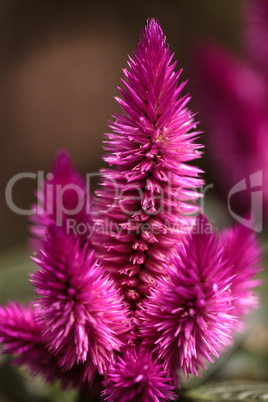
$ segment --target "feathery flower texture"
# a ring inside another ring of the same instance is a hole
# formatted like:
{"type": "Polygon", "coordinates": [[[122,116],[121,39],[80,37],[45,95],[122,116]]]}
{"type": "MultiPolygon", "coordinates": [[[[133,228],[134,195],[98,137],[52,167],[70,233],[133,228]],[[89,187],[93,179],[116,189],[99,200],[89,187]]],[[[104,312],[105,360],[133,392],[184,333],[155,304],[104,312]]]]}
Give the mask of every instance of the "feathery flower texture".
{"type": "Polygon", "coordinates": [[[186,163],[200,156],[200,146],[194,142],[198,135],[192,113],[185,107],[190,97],[180,95],[185,83],[178,85],[180,72],[175,72],[175,64],[159,23],[149,19],[133,57],[129,59],[129,70],[125,69],[124,89],[119,88],[123,98],[117,99],[123,110],[111,125],[112,133],[106,135],[105,148],[108,153],[104,158],[112,167],[102,170],[101,188],[96,193],[91,212],[85,182],[75,170],[66,152],[61,151],[56,158],[52,170],[37,193],[38,204],[34,206],[31,231],[35,238],[33,243],[37,268],[30,278],[36,293],[36,299],[25,307],[11,302],[0,308],[0,340],[3,352],[15,355],[14,364],[27,366],[33,375],[40,373],[49,384],[59,379],[64,387],[76,387],[90,397],[109,402],[162,402],[176,399],[174,390],[179,387],[181,376],[198,375],[201,368],[224,350],[232,341],[233,332],[241,328],[241,318],[259,304],[254,289],[260,282],[253,277],[261,268],[261,251],[254,233],[240,226],[217,233],[205,215],[191,216],[199,210],[194,202],[200,195],[197,190],[202,184],[198,169],[186,163]],[[90,228],[90,234],[85,232],[81,235],[73,230],[74,223],[90,228]]]}
{"type": "Polygon", "coordinates": [[[197,206],[186,201],[195,201],[200,194],[194,190],[202,185],[202,181],[198,176],[201,171],[184,163],[200,157],[199,145],[193,142],[198,134],[192,113],[186,107],[189,96],[180,96],[185,83],[178,85],[181,70],[175,72],[176,62],[172,62],[173,57],[159,24],[153,19],[148,21],[136,51],[128,62],[129,70],[124,69],[125,80],[121,79],[126,89],[119,89],[124,99],[116,98],[125,113],[115,115],[115,122],[110,125],[114,133],[106,134],[105,149],[109,154],[103,158],[115,169],[103,169],[102,188],[98,193],[97,206],[102,205],[104,213],[100,214],[98,222],[103,228],[108,218],[116,233],[109,231],[104,242],[102,236],[94,236],[93,242],[97,249],[99,257],[104,260],[105,269],[120,283],[126,296],[133,308],[147,294],[151,286],[159,275],[165,275],[163,264],[169,259],[170,251],[195,221],[187,215],[197,212],[197,206]]]}
{"type": "Polygon", "coordinates": [[[187,379],[189,374],[198,375],[199,368],[204,367],[204,361],[213,361],[213,355],[219,358],[219,353],[223,348],[231,343],[232,331],[238,324],[239,317],[246,309],[255,307],[255,301],[248,292],[248,288],[257,285],[249,280],[259,269],[260,251],[255,242],[251,245],[250,250],[246,247],[238,247],[237,251],[230,250],[239,242],[243,241],[243,235],[248,237],[246,241],[250,242],[251,234],[247,229],[237,227],[233,233],[216,234],[212,226],[205,216],[199,215],[193,231],[185,237],[172,256],[170,265],[168,269],[170,274],[168,280],[162,279],[152,291],[140,313],[141,318],[144,323],[141,329],[142,336],[148,346],[154,349],[157,355],[175,381],[182,370],[187,379]]]}
{"type": "Polygon", "coordinates": [[[122,343],[119,338],[123,333],[127,332],[126,325],[127,317],[122,298],[117,291],[113,282],[105,275],[94,258],[93,252],[88,252],[84,247],[79,253],[79,241],[74,242],[73,238],[65,235],[60,227],[49,226],[47,235],[48,239],[44,243],[42,254],[35,260],[42,269],[32,275],[32,281],[38,295],[37,305],[40,310],[38,321],[47,327],[44,333],[44,339],[49,349],[54,351],[55,355],[59,357],[59,364],[69,369],[76,363],[83,363],[89,358],[93,361],[101,374],[105,368],[113,359],[113,352],[120,349],[122,343]]]}
{"type": "Polygon", "coordinates": [[[104,395],[106,395],[105,401],[119,401],[126,402],[130,401],[137,402],[141,401],[148,402],[153,402],[161,400],[173,400],[175,396],[173,392],[174,386],[169,384],[170,379],[166,378],[166,373],[159,364],[153,360],[152,353],[149,352],[140,348],[138,352],[134,349],[127,350],[123,357],[118,357],[118,361],[109,370],[106,377],[104,395]]]}
{"type": "MultiPolygon", "coordinates": [[[[70,219],[75,220],[76,224],[92,225],[90,210],[90,206],[86,183],[83,177],[80,176],[73,166],[69,156],[66,151],[63,150],[58,152],[57,158],[55,160],[52,168],[43,182],[42,187],[38,189],[36,193],[38,203],[33,206],[33,213],[30,217],[32,223],[31,232],[34,237],[31,240],[32,248],[38,251],[41,247],[43,238],[46,234],[46,229],[51,223],[55,223],[63,228],[64,232],[68,232],[68,224],[70,224],[70,219]]],[[[82,247],[87,241],[86,234],[79,236],[79,240],[82,247]]]]}

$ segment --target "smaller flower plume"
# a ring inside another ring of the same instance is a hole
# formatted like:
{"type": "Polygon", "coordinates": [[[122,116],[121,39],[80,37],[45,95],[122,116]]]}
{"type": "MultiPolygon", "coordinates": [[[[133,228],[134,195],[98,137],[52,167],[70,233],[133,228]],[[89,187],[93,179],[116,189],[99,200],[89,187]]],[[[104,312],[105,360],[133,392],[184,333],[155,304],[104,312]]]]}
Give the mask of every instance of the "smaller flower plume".
{"type": "Polygon", "coordinates": [[[28,367],[32,375],[42,374],[47,383],[53,384],[57,379],[61,381],[63,388],[69,387],[86,386],[90,387],[96,377],[97,371],[93,364],[89,361],[85,364],[75,365],[68,372],[58,365],[58,361],[54,354],[47,349],[42,336],[43,330],[42,326],[37,322],[36,317],[39,311],[28,304],[25,309],[17,302],[10,302],[6,307],[0,307],[0,342],[3,348],[3,352],[11,354],[15,357],[12,364],[21,365],[28,367]]]}
{"type": "Polygon", "coordinates": [[[94,258],[93,252],[87,253],[86,247],[79,251],[79,242],[74,240],[72,236],[68,236],[58,227],[51,225],[48,230],[47,239],[44,243],[44,248],[39,257],[34,259],[41,268],[32,275],[32,281],[39,298],[36,303],[40,311],[38,318],[44,329],[44,339],[49,349],[59,356],[59,362],[66,370],[71,368],[75,363],[83,363],[91,359],[101,374],[113,358],[114,351],[119,350],[122,345],[122,338],[127,331],[127,311],[124,307],[123,301],[110,278],[104,275],[103,271],[94,258]]]}
{"type": "MultiPolygon", "coordinates": [[[[206,129],[207,153],[212,163],[212,172],[215,177],[215,187],[224,199],[224,204],[229,199],[231,210],[247,219],[251,216],[252,201],[251,196],[253,187],[262,185],[262,192],[263,206],[258,206],[254,209],[265,216],[265,224],[268,220],[268,133],[268,45],[268,0],[245,0],[243,4],[244,28],[242,32],[243,40],[242,44],[247,53],[243,58],[239,58],[217,43],[203,42],[195,52],[193,56],[193,67],[196,85],[195,101],[199,111],[199,115],[206,129]],[[239,182],[243,187],[243,191],[230,192],[239,182]],[[250,180],[251,186],[247,185],[250,180]]],[[[259,215],[256,220],[251,226],[257,231],[261,230],[262,217],[259,215]]]]}
{"type": "Polygon", "coordinates": [[[158,286],[154,288],[144,305],[140,315],[144,323],[141,329],[141,333],[147,345],[155,350],[156,354],[163,363],[165,368],[178,384],[178,379],[181,368],[187,379],[189,374],[198,375],[199,368],[204,367],[204,360],[213,361],[213,355],[217,357],[224,346],[230,344],[234,321],[231,290],[232,278],[226,273],[222,257],[222,246],[220,241],[215,235],[212,228],[205,216],[200,215],[194,228],[192,234],[188,235],[177,248],[177,252],[173,256],[170,270],[170,279],[160,280],[158,286]]]}
{"type": "Polygon", "coordinates": [[[176,399],[176,396],[173,391],[175,387],[169,383],[172,380],[166,377],[167,372],[163,370],[162,366],[153,360],[152,353],[139,347],[138,353],[134,348],[125,351],[123,357],[118,356],[117,360],[107,373],[104,384],[105,388],[103,394],[105,401],[112,402],[162,402],[176,399]]]}
{"type": "Polygon", "coordinates": [[[258,295],[252,290],[261,284],[261,280],[253,277],[264,268],[261,264],[261,250],[256,237],[253,231],[242,225],[238,225],[234,227],[226,229],[220,234],[223,246],[223,257],[226,262],[226,266],[229,267],[229,275],[233,276],[231,288],[233,298],[232,303],[234,307],[234,311],[237,316],[242,317],[253,309],[258,307],[258,295]]]}
{"type": "MultiPolygon", "coordinates": [[[[66,151],[63,150],[58,152],[53,164],[51,171],[47,174],[46,178],[41,184],[36,194],[38,202],[33,208],[34,214],[30,216],[32,223],[31,232],[34,237],[32,240],[32,246],[34,250],[39,251],[47,229],[51,223],[55,223],[59,226],[62,226],[66,233],[76,234],[76,228],[79,223],[83,223],[84,227],[89,227],[92,222],[90,212],[89,198],[87,195],[87,190],[85,181],[73,167],[70,157],[66,151]]],[[[87,240],[87,232],[79,236],[82,247],[87,240]]]]}
{"type": "MultiPolygon", "coordinates": [[[[196,72],[197,79],[196,96],[203,122],[207,127],[207,147],[210,159],[213,165],[213,173],[217,175],[216,186],[226,200],[231,189],[238,183],[256,173],[262,171],[264,207],[264,214],[268,217],[268,184],[267,180],[268,174],[267,152],[268,146],[267,134],[268,120],[267,108],[268,96],[267,86],[262,76],[249,65],[238,59],[227,50],[216,44],[207,43],[202,45],[196,53],[194,63],[198,68],[196,72]],[[230,174],[225,174],[227,169],[230,174]]],[[[251,205],[251,189],[245,186],[244,191],[233,195],[230,199],[231,206],[241,216],[249,216],[251,205]]]]}

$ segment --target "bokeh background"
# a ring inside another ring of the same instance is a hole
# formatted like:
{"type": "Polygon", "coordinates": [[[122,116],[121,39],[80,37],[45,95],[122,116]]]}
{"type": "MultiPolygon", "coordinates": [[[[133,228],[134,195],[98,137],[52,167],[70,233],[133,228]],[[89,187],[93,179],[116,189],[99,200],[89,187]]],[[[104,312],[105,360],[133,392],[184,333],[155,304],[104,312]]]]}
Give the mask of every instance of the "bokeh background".
{"type": "MultiPolygon", "coordinates": [[[[242,51],[241,42],[241,14],[246,0],[159,0],[141,1],[39,0],[0,0],[0,302],[16,298],[23,300],[33,296],[26,274],[33,268],[28,257],[27,244],[29,223],[26,216],[17,215],[8,208],[5,198],[5,189],[8,182],[15,174],[26,172],[48,171],[57,151],[63,148],[67,149],[80,173],[95,172],[103,165],[101,157],[103,133],[107,131],[107,122],[119,108],[113,97],[119,94],[117,89],[127,57],[136,47],[140,33],[148,17],[158,17],[171,48],[179,62],[179,66],[184,68],[182,79],[189,79],[185,92],[193,94],[190,105],[194,112],[198,112],[198,104],[195,100],[195,84],[198,67],[193,61],[193,53],[197,43],[211,39],[223,45],[239,57],[242,51]]],[[[201,380],[190,382],[190,386],[201,384],[204,380],[234,379],[268,381],[268,351],[267,284],[262,287],[262,308],[250,318],[247,330],[243,336],[238,336],[237,343],[224,358],[206,372],[201,380]]],[[[0,402],[61,402],[77,400],[74,393],[59,394],[59,386],[47,389],[39,379],[33,381],[19,370],[11,369],[6,358],[0,357],[0,402]]],[[[226,206],[215,189],[205,201],[205,212],[214,218],[220,227],[228,225],[231,219],[226,210],[226,206]]],[[[34,201],[34,190],[37,184],[34,180],[26,179],[18,182],[14,188],[13,199],[20,208],[28,209],[34,201]]],[[[199,164],[205,171],[205,178],[208,184],[214,180],[213,168],[207,151],[199,164]]],[[[200,129],[204,131],[200,141],[206,145],[206,126],[200,122],[200,129]]],[[[261,236],[265,255],[267,254],[265,232],[261,236]]],[[[202,113],[196,118],[202,120],[202,113]]]]}

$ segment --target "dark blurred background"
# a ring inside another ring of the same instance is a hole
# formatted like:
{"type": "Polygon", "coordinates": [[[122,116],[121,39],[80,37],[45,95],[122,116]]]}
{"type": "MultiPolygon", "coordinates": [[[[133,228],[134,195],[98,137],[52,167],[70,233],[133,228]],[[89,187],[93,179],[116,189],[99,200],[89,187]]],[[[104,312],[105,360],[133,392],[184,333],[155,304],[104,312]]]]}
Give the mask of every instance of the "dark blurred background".
{"type": "MultiPolygon", "coordinates": [[[[1,165],[0,184],[0,252],[26,241],[28,234],[27,216],[20,216],[11,211],[5,203],[5,186],[13,175],[23,172],[47,171],[58,149],[66,147],[78,169],[83,173],[96,171],[102,163],[102,137],[107,128],[107,122],[118,107],[113,97],[118,94],[116,87],[119,83],[127,57],[136,47],[140,33],[148,17],[158,18],[166,35],[172,51],[176,53],[175,57],[179,59],[179,66],[184,68],[183,79],[190,78],[186,91],[191,91],[190,54],[197,40],[208,37],[220,42],[235,52],[239,51],[240,14],[243,0],[164,0],[125,2],[120,1],[60,0],[0,0],[0,161],[1,165]]],[[[37,184],[33,179],[19,180],[14,187],[13,199],[19,207],[28,209],[34,200],[33,192],[37,184]]],[[[200,165],[206,168],[206,156],[200,165]]]]}

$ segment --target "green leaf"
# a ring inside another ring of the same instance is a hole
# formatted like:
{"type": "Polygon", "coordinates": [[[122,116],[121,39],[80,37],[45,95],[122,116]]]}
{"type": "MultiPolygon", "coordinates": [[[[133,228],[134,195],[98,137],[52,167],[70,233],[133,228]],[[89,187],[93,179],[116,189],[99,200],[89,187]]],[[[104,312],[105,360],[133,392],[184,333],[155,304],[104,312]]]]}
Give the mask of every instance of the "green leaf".
{"type": "Polygon", "coordinates": [[[54,402],[75,402],[77,399],[77,391],[75,390],[70,389],[66,390],[62,390],[61,386],[59,382],[56,382],[55,384],[46,388],[46,395],[49,399],[49,401],[54,402]]]}
{"type": "Polygon", "coordinates": [[[268,400],[268,383],[264,382],[263,383],[253,382],[223,382],[221,383],[214,383],[206,385],[201,386],[195,389],[187,391],[182,394],[182,398],[184,395],[188,400],[195,401],[245,401],[268,400]]]}
{"type": "Polygon", "coordinates": [[[37,393],[32,393],[27,385],[23,376],[14,368],[10,366],[9,361],[6,360],[3,364],[0,365],[0,401],[3,402],[51,402],[46,396],[37,393]]]}
{"type": "Polygon", "coordinates": [[[0,256],[0,304],[4,304],[9,300],[19,300],[22,302],[33,299],[34,293],[31,285],[29,281],[29,272],[31,272],[35,269],[36,265],[32,262],[29,256],[30,254],[29,250],[24,248],[19,248],[12,250],[4,255],[0,256]]]}

